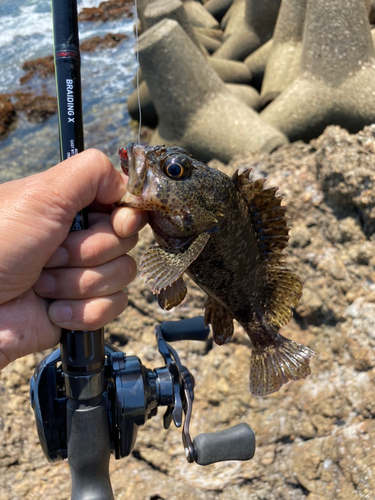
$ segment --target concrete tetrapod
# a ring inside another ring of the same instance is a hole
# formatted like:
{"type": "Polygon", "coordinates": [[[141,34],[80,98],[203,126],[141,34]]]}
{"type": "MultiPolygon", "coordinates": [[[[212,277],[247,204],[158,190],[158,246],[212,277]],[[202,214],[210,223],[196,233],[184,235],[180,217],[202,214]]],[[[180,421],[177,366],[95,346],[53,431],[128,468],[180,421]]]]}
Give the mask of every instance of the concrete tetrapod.
{"type": "MultiPolygon", "coordinates": [[[[224,60],[207,57],[207,61],[223,81],[230,84],[239,84],[241,88],[237,87],[233,87],[237,96],[241,96],[241,100],[258,111],[261,105],[260,97],[256,90],[249,86],[252,76],[248,69],[243,63],[236,61],[224,60]]],[[[139,97],[142,119],[142,124],[154,128],[157,126],[158,119],[147,85],[145,81],[141,81],[139,88],[139,97]]],[[[138,93],[135,89],[127,101],[127,106],[130,116],[134,119],[139,121],[139,112],[138,93]]],[[[143,73],[140,69],[139,74],[143,73]]]]}
{"type": "Polygon", "coordinates": [[[267,61],[261,92],[262,104],[267,104],[273,100],[296,79],[299,73],[302,50],[302,42],[307,0],[282,0],[273,36],[272,48],[267,61]]]}
{"type": "Polygon", "coordinates": [[[251,85],[255,87],[256,89],[261,90],[265,70],[268,59],[272,49],[273,40],[272,38],[264,44],[247,57],[244,61],[244,63],[249,70],[252,76],[251,85]]]}
{"type": "Polygon", "coordinates": [[[224,32],[224,40],[221,46],[212,56],[225,59],[243,60],[250,54],[270,39],[272,35],[280,5],[280,0],[241,0],[231,6],[231,10],[224,32]]]}
{"type": "Polygon", "coordinates": [[[375,0],[365,0],[366,4],[366,6],[369,17],[370,24],[374,24],[375,20],[375,0]]]}
{"type": "Polygon", "coordinates": [[[233,156],[249,151],[270,151],[287,142],[285,136],[275,129],[262,121],[257,113],[245,105],[226,89],[225,85],[176,21],[165,19],[144,33],[139,40],[139,57],[143,75],[146,81],[159,118],[159,125],[150,142],[154,144],[178,145],[185,148],[198,159],[205,161],[215,158],[227,163],[233,156]]]}
{"type": "Polygon", "coordinates": [[[240,100],[250,107],[257,111],[261,110],[261,101],[260,96],[256,89],[248,85],[236,84],[226,84],[226,88],[236,96],[240,100]]]}
{"type": "Polygon", "coordinates": [[[139,121],[140,119],[140,115],[139,108],[141,108],[141,124],[152,128],[156,128],[158,121],[158,117],[149,92],[146,82],[142,81],[139,86],[139,90],[135,89],[132,93],[127,100],[127,108],[130,115],[133,119],[139,121]]]}
{"type": "Polygon", "coordinates": [[[220,22],[220,28],[224,31],[227,27],[228,22],[230,18],[231,17],[238,6],[238,3],[244,2],[246,0],[234,0],[231,5],[226,12],[222,18],[220,22]]]}
{"type": "Polygon", "coordinates": [[[204,5],[204,6],[208,11],[212,15],[218,20],[220,21],[223,17],[233,2],[233,0],[208,0],[204,5]]]}
{"type": "Polygon", "coordinates": [[[214,29],[219,28],[219,24],[217,20],[206,10],[202,4],[193,0],[185,0],[184,5],[189,20],[193,26],[214,29]]]}
{"type": "Polygon", "coordinates": [[[144,11],[149,3],[151,3],[155,0],[137,0],[137,10],[138,20],[140,21],[141,25],[141,30],[144,31],[147,29],[147,23],[144,17],[144,11]]]}
{"type": "MultiPolygon", "coordinates": [[[[145,81],[142,81],[139,87],[139,103],[138,100],[138,93],[136,89],[128,98],[127,103],[128,112],[133,119],[139,121],[140,119],[139,106],[141,109],[141,124],[152,128],[156,128],[158,121],[158,117],[145,81]]],[[[245,104],[257,111],[262,110],[260,95],[254,88],[248,85],[233,83],[225,84],[226,88],[245,104]]]]}
{"type": "Polygon", "coordinates": [[[147,29],[156,24],[161,20],[165,18],[173,19],[178,22],[195,44],[201,49],[201,45],[191,24],[183,4],[180,0],[156,0],[147,5],[143,13],[147,29]]]}
{"type": "Polygon", "coordinates": [[[333,124],[340,125],[352,133],[375,121],[375,54],[364,0],[329,0],[308,0],[300,72],[298,78],[271,103],[261,114],[263,118],[286,134],[291,141],[301,139],[308,141],[322,133],[326,126],[333,124]]]}
{"type": "Polygon", "coordinates": [[[207,50],[209,54],[211,54],[217,50],[221,45],[221,42],[216,38],[211,37],[200,33],[196,33],[196,35],[198,39],[200,44],[207,50]]]}
{"type": "Polygon", "coordinates": [[[245,0],[235,0],[221,21],[220,26],[224,31],[223,39],[225,39],[234,34],[240,29],[245,29],[245,15],[246,5],[245,0]]]}

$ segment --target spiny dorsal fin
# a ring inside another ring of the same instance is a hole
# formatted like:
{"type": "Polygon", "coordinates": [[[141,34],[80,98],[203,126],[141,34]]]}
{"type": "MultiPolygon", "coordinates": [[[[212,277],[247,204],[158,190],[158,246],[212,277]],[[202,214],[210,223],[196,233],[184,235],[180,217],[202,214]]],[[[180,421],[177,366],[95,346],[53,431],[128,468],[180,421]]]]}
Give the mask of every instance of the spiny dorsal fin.
{"type": "Polygon", "coordinates": [[[287,207],[281,206],[282,196],[276,196],[277,187],[264,189],[266,179],[250,180],[251,169],[235,172],[232,178],[248,206],[252,216],[253,228],[257,234],[258,247],[265,260],[265,287],[263,295],[264,299],[263,305],[265,312],[266,319],[272,324],[279,327],[288,323],[292,316],[292,307],[297,307],[302,291],[302,285],[299,277],[284,266],[286,255],[282,251],[288,246],[289,230],[285,214],[287,207]]]}

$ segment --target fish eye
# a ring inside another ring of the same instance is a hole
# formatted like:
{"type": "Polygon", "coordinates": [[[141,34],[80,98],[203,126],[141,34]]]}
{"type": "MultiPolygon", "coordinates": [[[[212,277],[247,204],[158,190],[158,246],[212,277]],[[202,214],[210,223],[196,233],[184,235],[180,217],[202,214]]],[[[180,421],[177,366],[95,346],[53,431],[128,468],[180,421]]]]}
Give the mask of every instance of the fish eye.
{"type": "Polygon", "coordinates": [[[191,176],[191,161],[189,157],[185,155],[173,155],[168,157],[164,160],[162,168],[165,174],[169,177],[175,180],[179,180],[191,176]]]}

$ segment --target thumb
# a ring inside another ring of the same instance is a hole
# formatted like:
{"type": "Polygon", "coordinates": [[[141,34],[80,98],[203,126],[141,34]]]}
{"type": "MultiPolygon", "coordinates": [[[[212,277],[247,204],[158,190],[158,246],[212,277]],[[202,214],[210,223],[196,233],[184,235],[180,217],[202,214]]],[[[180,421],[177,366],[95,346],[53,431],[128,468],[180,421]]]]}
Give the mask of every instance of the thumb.
{"type": "Polygon", "coordinates": [[[123,176],[113,167],[106,155],[96,149],[89,149],[66,160],[45,172],[32,176],[37,184],[36,195],[53,207],[62,209],[61,216],[66,217],[69,223],[77,212],[88,206],[95,200],[103,204],[112,204],[118,201],[124,194],[126,190],[123,176]]]}

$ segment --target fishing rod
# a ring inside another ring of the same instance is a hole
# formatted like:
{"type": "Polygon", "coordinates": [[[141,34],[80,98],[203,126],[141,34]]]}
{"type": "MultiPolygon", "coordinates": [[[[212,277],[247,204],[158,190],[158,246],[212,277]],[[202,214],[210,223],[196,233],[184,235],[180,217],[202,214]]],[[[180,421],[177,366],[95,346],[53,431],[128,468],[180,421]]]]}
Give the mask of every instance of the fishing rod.
{"type": "MultiPolygon", "coordinates": [[[[166,407],[163,419],[164,428],[168,429],[172,422],[182,430],[182,441],[187,461],[205,465],[227,460],[250,460],[255,453],[255,435],[245,422],[220,432],[199,434],[193,441],[189,428],[194,397],[194,380],[189,371],[181,362],[177,353],[168,343],[185,340],[206,341],[209,333],[202,316],[185,320],[165,322],[155,327],[155,338],[158,350],[164,361],[164,366],[153,369],[146,368],[137,356],[127,355],[104,343],[104,329],[93,331],[62,330],[60,347],[39,363],[30,382],[30,397],[36,420],[39,440],[47,460],[53,462],[68,458],[72,481],[71,500],[114,500],[109,473],[109,461],[111,452],[119,459],[130,455],[134,448],[139,427],[156,415],[159,407],[166,407]]],[[[77,6],[77,0],[52,0],[52,10],[56,85],[57,89],[61,161],[84,150],[77,6]]],[[[87,215],[84,209],[74,219],[71,231],[87,229],[87,215]]]]}
{"type": "MultiPolygon", "coordinates": [[[[104,387],[104,367],[105,361],[104,328],[94,331],[83,331],[63,330],[60,344],[62,367],[64,377],[66,398],[67,452],[72,479],[72,499],[90,498],[91,499],[112,499],[113,495],[109,477],[110,439],[105,402],[103,397],[104,387]]],[[[77,0],[52,0],[52,18],[54,38],[54,52],[56,87],[57,91],[60,149],[61,162],[66,159],[84,150],[82,103],[78,25],[77,0]]],[[[70,231],[84,230],[88,227],[87,210],[77,213],[70,231]]]]}

